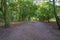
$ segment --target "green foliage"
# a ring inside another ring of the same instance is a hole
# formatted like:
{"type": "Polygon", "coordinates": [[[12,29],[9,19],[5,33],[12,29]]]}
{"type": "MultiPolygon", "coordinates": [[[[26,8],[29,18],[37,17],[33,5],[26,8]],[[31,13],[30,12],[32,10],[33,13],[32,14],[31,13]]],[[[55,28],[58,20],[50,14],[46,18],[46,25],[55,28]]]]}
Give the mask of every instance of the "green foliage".
{"type": "Polygon", "coordinates": [[[28,1],[18,1],[19,6],[20,10],[20,13],[23,19],[22,20],[25,18],[29,19],[29,21],[31,17],[34,16],[35,12],[35,11],[37,8],[37,6],[32,3],[34,2],[28,1]]]}
{"type": "MultiPolygon", "coordinates": [[[[33,1],[35,0],[12,0],[14,1],[10,0],[7,0],[7,14],[9,17],[10,21],[18,21],[27,20],[31,20],[32,18],[39,19],[41,21],[49,20],[54,17],[53,12],[53,5],[49,2],[44,2],[45,0],[39,5],[33,4],[33,1]]],[[[60,14],[59,10],[59,7],[57,7],[57,12],[59,12],[60,14]]],[[[0,13],[0,14],[1,19],[3,15],[0,13]]]]}
{"type": "Polygon", "coordinates": [[[58,15],[60,18],[60,6],[56,6],[57,17],[58,15]]]}
{"type": "Polygon", "coordinates": [[[38,16],[39,20],[48,20],[52,18],[53,18],[53,7],[51,3],[47,2],[43,2],[40,6],[37,11],[38,12],[38,16]]]}

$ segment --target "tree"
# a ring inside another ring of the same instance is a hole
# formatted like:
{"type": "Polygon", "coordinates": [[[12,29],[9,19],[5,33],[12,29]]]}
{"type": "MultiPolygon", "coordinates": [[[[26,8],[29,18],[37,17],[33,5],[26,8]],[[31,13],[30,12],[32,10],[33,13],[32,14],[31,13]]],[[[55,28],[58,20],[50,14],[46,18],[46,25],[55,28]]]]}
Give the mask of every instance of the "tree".
{"type": "Polygon", "coordinates": [[[39,20],[45,21],[45,20],[49,22],[50,19],[53,18],[53,7],[51,3],[47,2],[42,2],[40,5],[40,6],[37,11],[38,11],[38,14],[39,20]]]}
{"type": "Polygon", "coordinates": [[[60,28],[60,21],[58,16],[57,16],[55,4],[55,0],[53,0],[53,3],[54,13],[56,20],[59,30],[60,28]]]}
{"type": "Polygon", "coordinates": [[[1,0],[2,2],[2,8],[1,6],[2,9],[3,17],[5,25],[5,28],[8,27],[10,22],[9,23],[9,18],[7,12],[7,0],[1,0]]]}
{"type": "Polygon", "coordinates": [[[19,16],[20,14],[19,18],[23,20],[31,20],[31,17],[33,17],[35,13],[36,7],[37,6],[33,4],[33,0],[23,0],[25,1],[21,0],[19,1],[18,2],[19,7],[20,11],[20,12],[19,16]]]}

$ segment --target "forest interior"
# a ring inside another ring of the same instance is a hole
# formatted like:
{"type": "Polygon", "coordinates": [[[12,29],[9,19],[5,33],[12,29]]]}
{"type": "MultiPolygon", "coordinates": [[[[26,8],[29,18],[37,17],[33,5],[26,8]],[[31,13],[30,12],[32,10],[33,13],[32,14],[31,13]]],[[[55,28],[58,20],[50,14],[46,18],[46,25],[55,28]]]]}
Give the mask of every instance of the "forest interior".
{"type": "Polygon", "coordinates": [[[0,0],[0,40],[60,40],[60,0],[0,0]]]}

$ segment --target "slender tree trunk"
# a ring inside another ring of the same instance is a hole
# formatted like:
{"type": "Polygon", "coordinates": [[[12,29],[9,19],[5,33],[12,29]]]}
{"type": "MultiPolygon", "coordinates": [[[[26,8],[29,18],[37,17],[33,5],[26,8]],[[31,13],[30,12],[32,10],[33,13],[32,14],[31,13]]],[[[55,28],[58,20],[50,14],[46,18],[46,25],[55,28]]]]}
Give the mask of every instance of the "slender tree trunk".
{"type": "MultiPolygon", "coordinates": [[[[47,20],[49,24],[49,13],[47,14],[47,20]]],[[[49,11],[48,11],[49,12],[49,11]]]]}
{"type": "Polygon", "coordinates": [[[3,0],[1,0],[1,9],[3,13],[3,0]]]}
{"type": "Polygon", "coordinates": [[[59,30],[60,28],[59,19],[56,12],[55,4],[55,0],[53,0],[53,3],[54,13],[56,20],[59,30]]]}
{"type": "Polygon", "coordinates": [[[49,22],[49,13],[47,17],[48,17],[48,24],[49,22]]]}
{"type": "Polygon", "coordinates": [[[0,0],[0,11],[2,11],[2,0],[0,0]]]}

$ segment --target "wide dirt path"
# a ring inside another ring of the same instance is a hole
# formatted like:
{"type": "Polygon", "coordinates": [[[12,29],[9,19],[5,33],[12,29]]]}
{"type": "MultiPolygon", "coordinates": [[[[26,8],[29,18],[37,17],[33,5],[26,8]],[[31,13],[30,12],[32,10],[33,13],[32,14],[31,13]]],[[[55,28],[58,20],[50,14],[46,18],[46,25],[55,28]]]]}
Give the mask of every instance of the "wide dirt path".
{"type": "Polygon", "coordinates": [[[0,40],[60,40],[60,31],[56,29],[54,29],[51,27],[55,25],[56,24],[53,25],[50,23],[37,22],[24,22],[24,23],[17,25],[13,27],[8,28],[1,30],[0,31],[0,40]]]}

